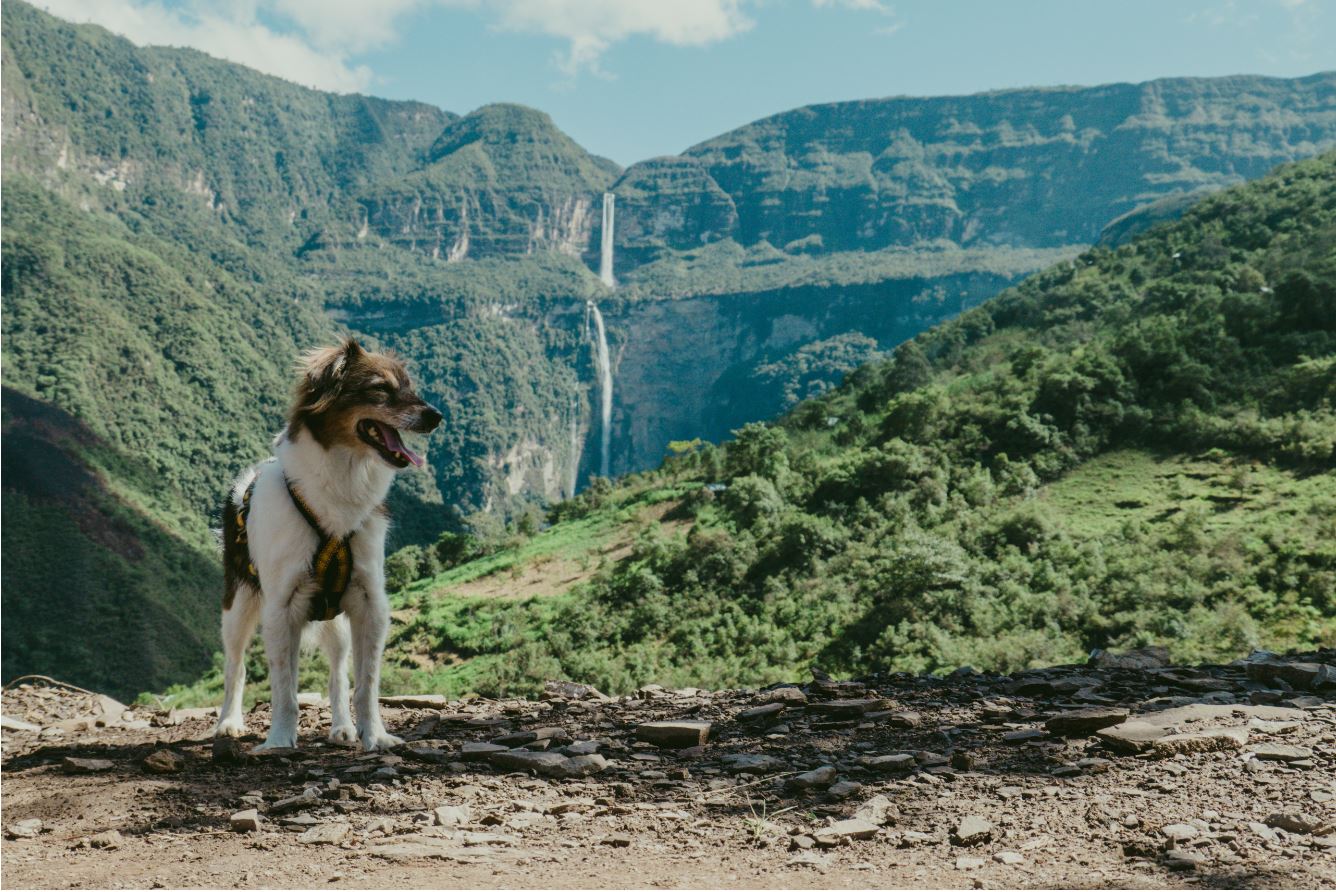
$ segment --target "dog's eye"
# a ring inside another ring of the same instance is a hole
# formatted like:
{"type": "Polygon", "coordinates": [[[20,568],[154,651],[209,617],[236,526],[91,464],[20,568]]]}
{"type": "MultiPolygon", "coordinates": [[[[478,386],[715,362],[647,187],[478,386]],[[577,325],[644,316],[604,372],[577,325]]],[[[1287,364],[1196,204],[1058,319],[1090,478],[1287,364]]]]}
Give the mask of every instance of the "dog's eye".
{"type": "Polygon", "coordinates": [[[391,402],[395,395],[394,389],[387,385],[383,384],[377,386],[372,389],[371,393],[373,397],[377,402],[386,403],[391,402]]]}

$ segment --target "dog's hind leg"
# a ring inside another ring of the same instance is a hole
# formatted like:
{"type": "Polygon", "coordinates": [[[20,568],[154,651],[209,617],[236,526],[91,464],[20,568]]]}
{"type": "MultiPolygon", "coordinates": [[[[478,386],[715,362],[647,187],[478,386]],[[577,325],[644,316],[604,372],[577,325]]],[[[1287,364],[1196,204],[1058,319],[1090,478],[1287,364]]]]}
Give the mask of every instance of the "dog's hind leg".
{"type": "Polygon", "coordinates": [[[348,665],[351,636],[347,615],[342,615],[320,624],[321,644],[326,654],[330,669],[329,696],[331,707],[331,727],[329,739],[333,743],[352,744],[357,742],[357,733],[351,716],[348,665]]]}
{"type": "Polygon", "coordinates": [[[224,675],[224,695],[218,721],[214,731],[215,736],[243,736],[246,732],[242,709],[245,680],[245,663],[246,651],[255,634],[260,612],[260,596],[248,586],[238,586],[233,598],[222,614],[222,634],[225,658],[224,675]]]}

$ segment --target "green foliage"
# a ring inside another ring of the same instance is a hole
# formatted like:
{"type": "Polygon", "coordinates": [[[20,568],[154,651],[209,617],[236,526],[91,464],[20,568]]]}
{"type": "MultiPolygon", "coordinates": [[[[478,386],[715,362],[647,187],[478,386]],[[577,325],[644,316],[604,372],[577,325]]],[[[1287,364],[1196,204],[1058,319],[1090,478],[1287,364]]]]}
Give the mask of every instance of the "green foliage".
{"type": "Polygon", "coordinates": [[[722,473],[725,490],[694,489],[666,518],[685,518],[689,528],[661,524],[640,531],[625,557],[605,564],[587,584],[555,599],[480,602],[451,595],[441,576],[410,590],[418,614],[393,647],[404,667],[398,684],[451,691],[533,692],[545,677],[566,676],[618,691],[648,682],[702,685],[762,684],[820,665],[830,671],[943,670],[964,664],[1001,671],[1080,658],[1091,648],[1163,643],[1181,660],[1223,659],[1255,647],[1284,648],[1336,643],[1336,387],[1336,315],[1327,312],[1336,265],[1336,156],[1328,156],[1205,201],[1175,224],[1153,230],[1116,251],[1097,250],[1060,265],[899,349],[891,359],[853,374],[842,388],[801,405],[780,424],[742,427],[713,468],[677,458],[631,484],[603,487],[551,512],[556,525],[542,536],[576,536],[575,525],[612,522],[614,507],[653,478],[704,485],[722,473]]]}

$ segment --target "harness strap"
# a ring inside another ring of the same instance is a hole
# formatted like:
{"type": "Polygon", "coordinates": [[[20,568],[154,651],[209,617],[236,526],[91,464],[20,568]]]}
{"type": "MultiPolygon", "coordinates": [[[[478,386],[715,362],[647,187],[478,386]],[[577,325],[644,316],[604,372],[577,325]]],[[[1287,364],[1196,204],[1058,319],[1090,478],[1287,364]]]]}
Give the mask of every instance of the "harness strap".
{"type": "MultiPolygon", "coordinates": [[[[353,533],[337,538],[326,533],[308,504],[284,475],[285,486],[294,505],[303,518],[317,535],[318,543],[311,565],[312,576],[319,587],[311,604],[310,621],[329,621],[342,612],[341,599],[350,582],[354,565],[351,544],[353,533]]],[[[245,550],[247,558],[247,578],[256,588],[260,586],[258,571],[249,556],[247,523],[257,476],[243,493],[241,507],[237,514],[237,527],[236,544],[245,550]]]]}
{"type": "Polygon", "coordinates": [[[319,541],[312,563],[312,574],[319,587],[311,606],[311,619],[317,621],[331,620],[341,612],[341,597],[348,587],[353,569],[353,557],[350,545],[353,533],[337,538],[326,533],[309,505],[285,475],[284,482],[292,502],[307,523],[317,535],[319,541]]]}

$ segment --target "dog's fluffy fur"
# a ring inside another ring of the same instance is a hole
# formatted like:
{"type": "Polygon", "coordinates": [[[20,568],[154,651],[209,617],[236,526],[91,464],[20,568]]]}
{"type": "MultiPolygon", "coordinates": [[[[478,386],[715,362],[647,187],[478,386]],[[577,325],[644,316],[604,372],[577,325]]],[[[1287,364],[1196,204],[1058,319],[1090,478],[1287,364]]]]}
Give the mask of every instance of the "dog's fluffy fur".
{"type": "Polygon", "coordinates": [[[222,627],[226,661],[224,701],[215,733],[226,737],[245,734],[242,706],[245,652],[258,624],[262,627],[272,695],[272,718],[267,740],[256,750],[296,747],[298,724],[297,681],[299,650],[304,631],[316,633],[330,661],[331,740],[348,744],[358,740],[367,751],[381,750],[402,742],[384,729],[378,705],[380,664],[388,627],[389,609],[383,582],[384,542],[388,521],[382,505],[397,471],[422,461],[399,440],[399,431],[429,432],[441,422],[441,414],[417,396],[401,363],[389,356],[367,352],[350,338],[341,345],[312,351],[299,364],[300,378],[286,428],[275,439],[273,458],[246,470],[235,483],[225,510],[224,561],[227,568],[222,627]],[[319,539],[295,507],[284,483],[285,476],[306,501],[328,534],[339,537],[352,533],[354,572],[341,602],[343,612],[332,621],[309,623],[310,602],[318,589],[309,569],[319,539]],[[249,556],[259,574],[260,591],[246,578],[246,552],[227,533],[253,480],[255,484],[246,525],[249,556]],[[349,707],[348,664],[350,649],[354,668],[357,724],[349,707]]]}

